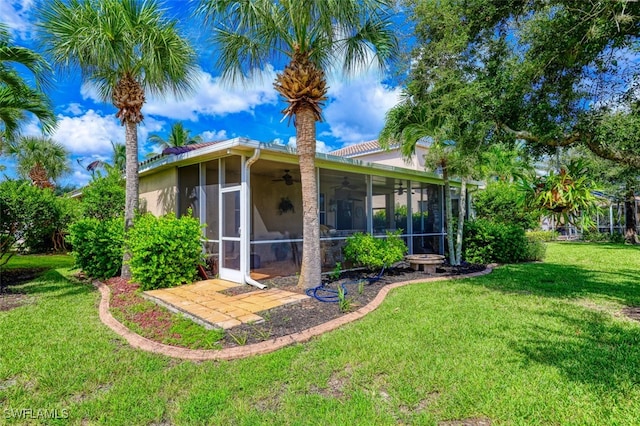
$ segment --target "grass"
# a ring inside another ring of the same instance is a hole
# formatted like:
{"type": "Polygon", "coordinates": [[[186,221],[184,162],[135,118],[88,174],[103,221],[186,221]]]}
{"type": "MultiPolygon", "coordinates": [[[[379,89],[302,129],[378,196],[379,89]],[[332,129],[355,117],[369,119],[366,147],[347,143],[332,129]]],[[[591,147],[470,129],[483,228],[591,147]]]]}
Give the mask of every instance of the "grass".
{"type": "Polygon", "coordinates": [[[73,267],[74,260],[72,256],[63,254],[52,255],[45,254],[41,255],[13,255],[6,267],[10,269],[35,267],[42,268],[69,268],[73,267]]]}
{"type": "Polygon", "coordinates": [[[208,330],[183,316],[172,312],[150,301],[143,298],[135,284],[121,283],[111,288],[112,294],[110,305],[112,314],[116,319],[141,336],[163,343],[193,349],[219,349],[223,346],[219,343],[226,333],[222,330],[216,329],[208,330]]]}
{"type": "Polygon", "coordinates": [[[621,307],[640,304],[640,248],[629,246],[550,243],[546,262],[504,266],[481,278],[414,285],[392,291],[380,308],[359,321],[302,345],[292,346],[267,355],[230,362],[190,363],[134,350],[99,322],[96,305],[100,295],[91,287],[70,281],[66,264],[21,287],[36,298],[36,302],[0,314],[0,422],[21,424],[25,420],[6,415],[22,409],[68,411],[69,419],[30,419],[30,423],[63,424],[249,424],[434,424],[445,420],[488,419],[494,424],[636,424],[640,410],[640,325],[619,316],[621,307]]]}

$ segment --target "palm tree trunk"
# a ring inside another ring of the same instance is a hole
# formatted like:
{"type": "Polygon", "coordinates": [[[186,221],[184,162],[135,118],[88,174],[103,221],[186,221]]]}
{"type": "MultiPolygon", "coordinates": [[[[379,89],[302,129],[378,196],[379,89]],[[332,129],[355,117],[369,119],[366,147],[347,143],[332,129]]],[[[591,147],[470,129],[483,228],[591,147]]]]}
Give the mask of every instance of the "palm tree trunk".
{"type": "Polygon", "coordinates": [[[451,265],[457,265],[456,261],[455,252],[454,242],[453,221],[452,204],[450,186],[449,177],[447,167],[445,162],[442,166],[444,187],[445,197],[445,214],[447,226],[447,243],[449,255],[449,261],[451,265]]]}
{"type": "Polygon", "coordinates": [[[463,236],[464,222],[466,214],[466,193],[467,179],[462,177],[461,182],[459,208],[456,241],[456,264],[459,265],[462,260],[462,250],[463,236]]]}
{"type": "Polygon", "coordinates": [[[302,195],[303,223],[303,248],[300,277],[298,283],[298,288],[311,288],[321,284],[320,246],[318,208],[318,193],[315,164],[316,132],[316,120],[313,109],[305,106],[296,111],[296,120],[297,152],[299,161],[302,195]]]}
{"type": "MultiPolygon", "coordinates": [[[[135,214],[138,208],[138,178],[138,152],[137,129],[137,124],[132,121],[125,121],[126,167],[125,171],[126,179],[126,190],[124,220],[125,236],[128,231],[133,225],[135,214]]],[[[131,279],[131,272],[127,261],[132,257],[125,237],[125,243],[122,270],[121,271],[121,277],[127,279],[131,279]]]]}

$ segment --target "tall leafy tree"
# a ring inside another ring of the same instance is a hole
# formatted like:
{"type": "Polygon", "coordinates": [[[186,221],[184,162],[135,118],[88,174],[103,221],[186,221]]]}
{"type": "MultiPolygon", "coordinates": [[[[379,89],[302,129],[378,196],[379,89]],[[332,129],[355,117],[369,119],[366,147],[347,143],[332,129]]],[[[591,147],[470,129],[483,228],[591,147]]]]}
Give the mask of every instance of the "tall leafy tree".
{"type": "Polygon", "coordinates": [[[601,157],[635,168],[640,168],[640,154],[619,149],[600,137],[595,119],[606,119],[606,108],[628,99],[638,101],[636,52],[640,44],[640,28],[637,24],[640,13],[640,3],[631,0],[595,1],[552,0],[541,2],[521,0],[481,0],[470,2],[447,0],[432,2],[405,0],[404,4],[415,25],[415,31],[427,53],[434,44],[454,46],[464,54],[455,61],[469,68],[475,81],[484,81],[489,89],[485,101],[488,107],[484,115],[496,124],[495,137],[510,140],[521,139],[536,153],[553,152],[555,147],[582,144],[601,157]],[[593,120],[583,120],[589,114],[593,120]],[[452,22],[465,25],[450,26],[452,22]]]}
{"type": "MultiPolygon", "coordinates": [[[[635,197],[640,191],[640,168],[631,166],[614,161],[608,160],[601,161],[591,158],[591,167],[599,172],[599,181],[603,183],[607,194],[623,200],[625,207],[625,229],[624,233],[626,242],[634,244],[640,244],[640,239],[637,233],[637,211],[635,197]]],[[[640,104],[634,103],[628,108],[616,107],[604,114],[598,113],[595,130],[598,139],[605,141],[608,150],[612,148],[621,153],[637,153],[640,149],[640,104]]]]}
{"type": "Polygon", "coordinates": [[[43,57],[32,50],[14,44],[6,26],[0,23],[0,149],[5,140],[13,140],[18,132],[20,125],[27,117],[27,113],[31,113],[39,119],[45,131],[49,131],[54,128],[56,120],[49,100],[41,90],[47,86],[50,69],[49,65],[43,57]],[[16,71],[15,65],[21,66],[29,70],[36,83],[36,88],[30,87],[24,77],[16,71]]]}
{"type": "Polygon", "coordinates": [[[5,150],[17,160],[17,170],[19,175],[26,179],[31,179],[34,184],[40,188],[47,187],[53,187],[51,180],[56,180],[71,170],[69,164],[69,154],[62,144],[56,142],[49,138],[43,137],[22,137],[15,141],[10,142],[5,150]]]}
{"type": "Polygon", "coordinates": [[[176,122],[171,127],[171,131],[166,139],[157,134],[153,134],[149,136],[148,140],[156,145],[161,150],[172,147],[179,147],[202,142],[202,138],[199,136],[191,136],[191,131],[185,128],[182,122],[176,122]]]}
{"type": "Polygon", "coordinates": [[[199,10],[214,27],[214,41],[218,48],[218,64],[225,78],[233,80],[242,79],[265,67],[271,61],[288,60],[288,64],[277,77],[274,86],[288,105],[282,112],[295,122],[303,201],[303,252],[299,287],[312,287],[321,282],[321,276],[317,187],[315,167],[316,133],[316,122],[322,119],[322,108],[327,92],[326,72],[340,70],[346,74],[353,74],[373,62],[382,68],[396,51],[396,42],[390,19],[390,9],[393,2],[389,0],[329,0],[319,1],[297,0],[252,0],[242,1],[220,0],[203,0],[199,10]]]}
{"type": "MultiPolygon", "coordinates": [[[[196,64],[194,51],[185,38],[181,36],[176,27],[176,21],[167,18],[163,9],[157,1],[119,0],[55,0],[46,3],[41,12],[43,45],[55,64],[67,69],[79,69],[84,80],[96,86],[103,101],[111,101],[117,110],[116,116],[125,128],[126,160],[126,182],[125,231],[133,225],[134,215],[138,205],[138,147],[137,126],[143,119],[142,109],[147,93],[163,95],[170,91],[180,96],[191,88],[193,80],[192,73],[196,64]]],[[[123,278],[130,278],[130,271],[126,261],[130,256],[126,249],[122,273],[123,278]]]]}

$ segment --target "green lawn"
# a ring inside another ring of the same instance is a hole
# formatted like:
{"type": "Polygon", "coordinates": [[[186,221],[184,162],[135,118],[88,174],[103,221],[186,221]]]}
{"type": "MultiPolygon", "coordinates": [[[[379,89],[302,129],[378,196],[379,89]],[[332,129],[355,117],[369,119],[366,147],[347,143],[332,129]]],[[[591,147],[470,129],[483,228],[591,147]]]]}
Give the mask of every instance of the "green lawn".
{"type": "Polygon", "coordinates": [[[99,321],[96,307],[99,297],[94,288],[68,280],[68,269],[51,270],[38,280],[21,286],[35,297],[34,302],[0,315],[0,422],[21,423],[25,421],[7,416],[16,410],[29,409],[32,417],[45,408],[70,417],[42,423],[167,424],[434,424],[444,420],[489,419],[495,424],[637,424],[640,414],[640,325],[620,317],[619,310],[626,305],[640,305],[640,248],[610,245],[550,244],[547,262],[501,267],[488,276],[466,280],[413,285],[393,291],[379,309],[363,319],[305,344],[291,347],[267,355],[231,362],[194,362],[174,360],[132,349],[99,321]]]}

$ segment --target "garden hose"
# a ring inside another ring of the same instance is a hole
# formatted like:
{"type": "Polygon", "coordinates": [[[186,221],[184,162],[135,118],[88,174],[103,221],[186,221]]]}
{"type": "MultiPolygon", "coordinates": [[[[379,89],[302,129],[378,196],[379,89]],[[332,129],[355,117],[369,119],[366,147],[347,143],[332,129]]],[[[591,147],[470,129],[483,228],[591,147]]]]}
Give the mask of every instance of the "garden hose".
{"type": "MultiPolygon", "coordinates": [[[[304,292],[309,296],[321,302],[330,303],[336,303],[340,301],[339,292],[338,290],[331,289],[326,287],[324,283],[313,288],[309,288],[304,292]]],[[[371,284],[379,280],[384,272],[385,268],[383,267],[377,275],[371,278],[360,279],[347,281],[340,283],[340,285],[343,291],[343,295],[345,296],[349,293],[345,285],[358,284],[365,279],[370,284],[371,284]]]]}

